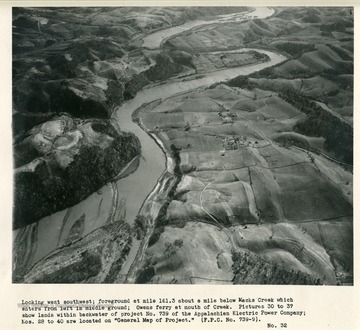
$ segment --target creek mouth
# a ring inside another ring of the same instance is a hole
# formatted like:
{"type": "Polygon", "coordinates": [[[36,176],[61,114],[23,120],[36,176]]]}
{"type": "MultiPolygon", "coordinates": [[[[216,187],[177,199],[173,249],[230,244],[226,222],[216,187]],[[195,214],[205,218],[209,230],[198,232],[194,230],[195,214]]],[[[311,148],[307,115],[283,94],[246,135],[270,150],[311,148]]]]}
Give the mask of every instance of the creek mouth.
{"type": "MultiPolygon", "coordinates": [[[[112,217],[117,218],[120,214],[131,225],[141,209],[151,209],[157,193],[163,191],[162,185],[168,181],[169,172],[166,168],[167,160],[170,156],[165,154],[165,152],[149,133],[132,120],[132,113],[143,104],[159,99],[163,100],[174,95],[196,89],[205,87],[243,75],[248,75],[252,73],[285,61],[286,57],[277,53],[258,49],[247,49],[250,51],[255,50],[269,57],[269,61],[241,67],[230,68],[208,73],[202,78],[183,81],[171,81],[160,86],[148,87],[138,92],[135,97],[117,108],[113,116],[123,131],[131,132],[137,136],[142,146],[142,156],[139,160],[139,166],[135,172],[112,183],[107,184],[100,190],[73,207],[56,213],[42,219],[37,223],[33,225],[36,229],[36,243],[32,244],[31,258],[29,267],[45,257],[60,246],[61,237],[68,236],[75,221],[81,217],[86,218],[83,236],[106,224],[109,216],[109,212],[114,213],[112,217]],[[113,211],[114,198],[114,190],[116,194],[115,205],[119,205],[119,209],[113,211]]],[[[133,239],[133,244],[120,273],[118,281],[130,271],[131,266],[136,264],[146,249],[147,243],[152,231],[151,227],[142,242],[133,239]]],[[[152,217],[156,216],[156,209],[161,207],[157,205],[152,217]]],[[[227,22],[219,20],[219,23],[227,22]]],[[[245,49],[239,49],[244,53],[245,49]]],[[[16,238],[16,230],[13,237],[16,238]]]]}

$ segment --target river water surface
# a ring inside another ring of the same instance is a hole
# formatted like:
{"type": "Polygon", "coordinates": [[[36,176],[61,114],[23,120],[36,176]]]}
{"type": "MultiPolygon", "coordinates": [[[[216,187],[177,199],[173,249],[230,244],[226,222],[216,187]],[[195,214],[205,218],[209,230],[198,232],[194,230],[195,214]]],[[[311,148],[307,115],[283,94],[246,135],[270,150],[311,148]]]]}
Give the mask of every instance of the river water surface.
{"type": "MultiPolygon", "coordinates": [[[[121,130],[134,133],[140,140],[142,151],[142,156],[138,169],[127,177],[117,181],[116,186],[118,190],[117,196],[126,206],[126,219],[131,225],[143,203],[154,188],[165,169],[166,159],[162,150],[148,134],[132,121],[132,113],[144,103],[167,98],[179,93],[189,91],[196,88],[209,86],[215,83],[231,79],[241,75],[248,75],[252,73],[277,64],[287,59],[279,54],[263,50],[256,50],[260,53],[268,55],[270,60],[266,62],[242,67],[221,70],[208,73],[203,78],[186,81],[173,81],[160,85],[146,88],[136,94],[133,99],[125,103],[116,110],[114,117],[119,123],[121,130]]],[[[108,184],[102,188],[100,192],[93,194],[78,204],[70,208],[41,219],[38,223],[30,226],[36,226],[38,240],[32,248],[30,265],[42,258],[61,245],[70,231],[73,224],[81,215],[85,214],[86,218],[83,236],[95,229],[102,226],[107,220],[112,205],[113,187],[108,184]]],[[[250,13],[243,13],[239,15],[222,15],[218,20],[190,22],[180,26],[156,32],[144,38],[144,47],[157,48],[163,40],[198,25],[229,22],[231,19],[242,20],[253,17],[264,18],[273,14],[273,10],[265,7],[261,7],[250,13]]],[[[125,275],[133,261],[139,247],[139,242],[133,239],[133,246],[121,272],[125,275]]]]}
{"type": "Polygon", "coordinates": [[[209,86],[215,83],[228,80],[236,77],[240,75],[247,75],[284,61],[286,57],[269,51],[257,50],[259,52],[269,56],[270,61],[262,63],[241,67],[222,70],[209,73],[204,78],[193,80],[172,82],[145,89],[137,93],[135,98],[119,107],[116,113],[121,130],[133,132],[140,140],[142,148],[142,154],[144,159],[141,159],[139,167],[136,172],[125,178],[118,181],[118,188],[121,195],[126,195],[127,204],[127,219],[134,219],[143,201],[155,185],[161,174],[165,169],[165,157],[162,151],[152,138],[140,128],[137,124],[132,121],[132,112],[145,103],[160,99],[164,99],[180,93],[201,87],[209,86]]]}
{"type": "Polygon", "coordinates": [[[249,19],[257,18],[262,19],[270,16],[274,14],[274,9],[266,7],[257,7],[249,11],[223,15],[219,15],[217,19],[213,20],[199,20],[191,21],[181,25],[158,31],[149,35],[145,37],[143,43],[143,47],[151,49],[155,49],[159,48],[162,42],[171,37],[175,35],[199,26],[214,24],[219,24],[233,22],[240,22],[249,19]]]}

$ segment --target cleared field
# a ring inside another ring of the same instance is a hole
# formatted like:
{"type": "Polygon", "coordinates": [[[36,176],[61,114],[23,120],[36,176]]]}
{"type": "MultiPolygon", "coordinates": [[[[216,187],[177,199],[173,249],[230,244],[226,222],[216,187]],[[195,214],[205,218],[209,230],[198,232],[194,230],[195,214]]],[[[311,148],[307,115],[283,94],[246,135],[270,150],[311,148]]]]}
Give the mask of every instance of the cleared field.
{"type": "Polygon", "coordinates": [[[184,114],[180,113],[170,113],[166,115],[160,114],[155,114],[154,112],[154,114],[146,116],[143,117],[143,122],[146,127],[158,128],[160,124],[160,129],[182,128],[184,127],[186,122],[185,121],[184,114]]]}
{"type": "Polygon", "coordinates": [[[337,270],[337,275],[344,280],[348,275],[352,276],[353,260],[353,252],[352,217],[345,217],[338,220],[332,221],[325,221],[317,223],[301,223],[301,227],[310,235],[312,236],[317,243],[322,245],[325,248],[337,270]]]}
{"type": "MultiPolygon", "coordinates": [[[[224,256],[229,250],[222,251],[211,248],[207,256],[189,256],[189,252],[183,251],[194,244],[187,241],[188,230],[196,241],[197,251],[209,248],[208,238],[201,236],[207,234],[220,246],[226,242],[242,255],[247,252],[255,267],[263,268],[262,262],[266,263],[269,274],[265,276],[261,270],[258,277],[254,274],[241,279],[236,271],[236,281],[247,283],[265,278],[272,278],[273,283],[278,283],[280,274],[290,281],[335,284],[339,274],[349,273],[351,250],[332,252],[320,241],[317,226],[313,235],[310,228],[307,234],[297,227],[319,225],[352,214],[352,175],[326,158],[306,151],[306,147],[323,149],[324,138],[306,136],[293,132],[293,126],[305,118],[305,114],[265,87],[273,81],[266,79],[253,79],[261,88],[247,90],[220,85],[160,101],[146,107],[144,118],[149,125],[157,125],[159,136],[167,146],[175,145],[180,156],[179,166],[183,176],[167,209],[165,216],[169,224],[156,243],[149,248],[147,252],[152,261],[143,271],[151,269],[151,282],[158,283],[176,282],[181,283],[213,283],[219,281],[227,281],[233,271],[228,256],[220,261],[214,258],[215,252],[224,256]],[[176,247],[170,256],[164,250],[171,245],[170,239],[184,241],[182,248],[176,247]],[[180,129],[166,127],[168,118],[176,118],[181,121],[180,129]],[[214,237],[213,226],[222,232],[222,226],[229,227],[224,236],[214,237]],[[163,123],[156,121],[159,116],[164,116],[163,123]],[[204,268],[206,263],[209,268],[207,277],[204,268]],[[341,262],[348,266],[344,272],[341,262]],[[296,277],[293,271],[303,275],[296,277]]],[[[328,81],[319,77],[306,81],[298,80],[294,82],[286,79],[277,82],[281,88],[289,82],[295,88],[310,89],[311,84],[320,84],[318,94],[328,81]]],[[[338,237],[348,237],[350,227],[339,228],[342,232],[338,237]]],[[[335,245],[341,246],[341,238],[335,245]]]]}
{"type": "MultiPolygon", "coordinates": [[[[253,12],[235,7],[192,7],[190,11],[183,8],[103,8],[43,10],[21,8],[13,9],[13,55],[15,158],[17,174],[25,181],[35,173],[34,192],[46,181],[46,174],[62,177],[71,172],[69,184],[55,181],[43,189],[52,199],[49,205],[66,197],[65,193],[95,184],[85,206],[81,203],[17,230],[14,240],[14,275],[18,281],[39,282],[78,282],[82,272],[83,282],[174,283],[292,284],[321,284],[352,283],[353,261],[353,185],[352,181],[353,51],[354,18],[352,8],[258,8],[253,12]],[[142,157],[131,154],[125,167],[114,169],[113,160],[122,161],[138,143],[120,131],[119,126],[141,136],[142,157]],[[114,172],[127,175],[138,167],[137,180],[125,178],[118,185],[113,183],[98,191],[98,179],[111,180],[104,175],[114,172]],[[129,226],[121,221],[134,219],[140,207],[142,219],[135,220],[137,239],[124,268],[118,276],[131,241],[129,226]],[[115,111],[119,122],[115,129],[108,119],[115,111]],[[164,160],[161,150],[165,153],[166,169],[157,183],[164,160]],[[147,186],[155,187],[143,203],[147,186]],[[78,185],[85,166],[90,169],[78,185]],[[56,195],[55,188],[65,191],[56,195]]],[[[28,219],[45,203],[32,192],[25,200],[40,206],[22,217],[28,219]]]]}
{"type": "Polygon", "coordinates": [[[270,226],[266,225],[258,227],[256,226],[248,226],[248,228],[241,230],[243,238],[238,237],[236,241],[239,247],[248,249],[253,252],[258,253],[269,261],[273,261],[290,269],[299,270],[311,274],[316,277],[320,277],[326,284],[335,284],[335,279],[334,268],[324,248],[313,240],[311,236],[301,231],[298,227],[291,224],[277,224],[270,226]]]}
{"type": "Polygon", "coordinates": [[[206,72],[219,70],[225,68],[237,67],[245,65],[249,65],[268,60],[267,56],[262,56],[255,52],[232,52],[228,53],[220,52],[211,52],[196,54],[192,59],[192,63],[195,69],[198,74],[204,73],[206,72]]]}
{"type": "MultiPolygon", "coordinates": [[[[167,99],[157,106],[164,114],[175,109],[187,117],[188,124],[180,132],[168,131],[168,144],[174,143],[179,148],[181,180],[165,214],[171,224],[148,251],[150,257],[162,262],[158,269],[156,261],[151,265],[152,275],[148,277],[150,282],[163,283],[171,282],[188,283],[189,279],[183,273],[195,273],[191,283],[219,283],[227,279],[215,270],[215,259],[201,256],[209,265],[209,276],[205,277],[202,262],[197,256],[184,256],[174,251],[178,265],[173,273],[173,257],[161,254],[165,237],[174,239],[191,228],[191,235],[196,235],[196,251],[202,251],[208,237],[202,239],[202,234],[214,226],[226,234],[224,238],[232,247],[232,268],[234,284],[334,284],[352,282],[352,173],[325,156],[336,157],[328,150],[329,138],[315,129],[311,133],[296,128],[308,119],[310,111],[301,100],[294,102],[289,91],[296,91],[301,99],[322,102],[325,111],[332,116],[352,124],[353,77],[352,72],[353,50],[351,42],[353,20],[351,12],[344,9],[340,17],[329,8],[299,8],[295,11],[281,8],[270,18],[220,26],[193,29],[168,40],[165,45],[194,54],[193,62],[199,71],[205,66],[215,68],[222,64],[212,53],[216,48],[226,50],[241,46],[271,48],[286,54],[289,60],[259,73],[255,73],[248,79],[237,78],[226,86],[222,85],[167,99]],[[220,121],[213,120],[218,112],[220,121]],[[213,143],[205,143],[201,136],[213,143]],[[188,116],[189,111],[197,116],[188,116]],[[182,229],[170,227],[180,225],[182,229]]],[[[228,251],[224,250],[216,264],[222,270],[230,268],[228,251]]],[[[154,106],[152,113],[160,111],[154,106]]],[[[218,236],[215,244],[220,245],[218,236]]],[[[307,125],[315,125],[310,120],[307,125]]]]}
{"type": "Polygon", "coordinates": [[[260,226],[230,227],[231,241],[225,230],[220,230],[215,226],[199,222],[189,222],[182,228],[167,227],[156,244],[146,250],[149,260],[139,278],[145,277],[145,273],[152,274],[148,277],[149,283],[210,283],[219,281],[230,284],[234,278],[232,254],[228,252],[232,248],[235,253],[239,252],[245,253],[249,259],[253,253],[259,255],[262,259],[257,259],[253,266],[255,268],[265,261],[266,268],[259,269],[258,274],[249,275],[255,283],[264,270],[275,265],[289,272],[300,272],[319,279],[325,284],[335,284],[335,277],[330,259],[323,247],[316,243],[312,238],[297,227],[289,224],[280,224],[269,227],[265,225],[260,226]]]}
{"type": "Polygon", "coordinates": [[[266,89],[266,88],[284,91],[291,88],[314,100],[317,100],[329,106],[331,111],[332,111],[341,117],[349,123],[353,123],[349,119],[353,117],[352,100],[353,94],[351,89],[352,85],[352,75],[341,75],[335,79],[332,77],[326,78],[318,75],[311,78],[299,79],[282,79],[284,78],[268,79],[262,78],[256,79],[252,78],[248,80],[257,86],[261,86],[261,88],[266,89]]]}
{"type": "Polygon", "coordinates": [[[330,182],[326,177],[317,175],[318,172],[316,168],[308,164],[301,164],[290,168],[274,169],[273,172],[280,188],[280,202],[285,218],[291,221],[310,220],[319,220],[340,217],[346,215],[352,214],[352,206],[343,195],[338,187],[330,182]]]}
{"type": "Polygon", "coordinates": [[[194,278],[202,278],[205,280],[216,280],[227,281],[230,285],[233,275],[231,269],[231,257],[226,258],[220,257],[225,251],[230,251],[231,247],[225,232],[221,231],[215,226],[198,223],[189,223],[183,228],[177,228],[167,227],[157,243],[146,251],[152,262],[147,267],[153,268],[154,276],[151,280],[151,283],[178,283],[191,284],[194,278]]]}
{"type": "Polygon", "coordinates": [[[251,152],[245,148],[241,148],[235,151],[229,150],[231,151],[226,152],[225,156],[220,156],[219,151],[206,152],[206,151],[200,153],[197,151],[185,152],[181,152],[180,156],[181,158],[181,166],[187,167],[190,166],[194,166],[199,171],[216,169],[221,171],[225,165],[227,169],[236,169],[244,167],[251,166],[255,165],[255,161],[252,156],[251,152]]]}
{"type": "Polygon", "coordinates": [[[171,143],[185,152],[188,150],[195,151],[204,152],[208,150],[210,151],[216,149],[222,149],[222,140],[220,137],[209,135],[196,134],[196,132],[192,130],[192,132],[178,132],[174,134],[175,130],[167,131],[166,133],[171,143]]]}
{"type": "Polygon", "coordinates": [[[28,162],[40,159],[40,157],[48,163],[50,167],[60,166],[61,168],[65,168],[73,161],[73,157],[77,154],[82,146],[91,146],[95,145],[103,149],[108,148],[114,139],[109,135],[100,133],[93,129],[94,122],[85,121],[75,124],[73,118],[67,115],[63,115],[48,121],[43,124],[34,126],[27,134],[27,137],[19,143],[15,144],[14,149],[14,154],[16,162],[20,165],[24,165],[28,162]]]}

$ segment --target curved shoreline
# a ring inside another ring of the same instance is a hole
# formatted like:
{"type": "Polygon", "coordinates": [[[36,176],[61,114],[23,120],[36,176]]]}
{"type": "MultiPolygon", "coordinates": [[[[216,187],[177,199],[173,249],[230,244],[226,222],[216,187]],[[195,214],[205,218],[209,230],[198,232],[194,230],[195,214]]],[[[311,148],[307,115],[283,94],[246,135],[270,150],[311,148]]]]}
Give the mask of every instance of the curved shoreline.
{"type": "MultiPolygon", "coordinates": [[[[166,178],[167,173],[171,175],[175,181],[175,177],[168,170],[169,159],[173,159],[167,152],[160,139],[142,123],[139,115],[142,106],[158,100],[162,102],[166,99],[177,95],[186,93],[190,91],[209,87],[215,83],[219,83],[241,75],[247,75],[265,68],[273,66],[286,60],[286,57],[272,51],[241,48],[244,51],[256,51],[268,55],[270,60],[251,65],[221,70],[209,73],[204,78],[182,82],[171,82],[167,84],[167,88],[161,85],[140,90],[133,100],[134,104],[139,103],[137,107],[131,111],[131,108],[123,109],[131,112],[130,116],[132,123],[138,127],[160,148],[161,152],[165,157],[165,168],[161,173],[153,187],[142,202],[137,214],[146,214],[151,223],[147,225],[146,233],[139,245],[134,243],[131,248],[132,250],[137,249],[136,254],[131,253],[135,251],[130,251],[118,276],[117,282],[124,283],[135,283],[137,270],[135,266],[140,265],[148,245],[149,240],[155,228],[154,223],[160,209],[162,202],[156,205],[153,197],[165,192],[163,188],[170,178],[166,178]],[[157,208],[155,215],[147,214],[148,210],[152,211],[152,208],[157,208]],[[148,95],[152,89],[152,95],[158,96],[153,99],[148,95]],[[146,96],[146,102],[140,102],[146,96]],[[176,83],[178,88],[172,90],[176,83]]],[[[142,144],[142,149],[145,153],[146,148],[142,144]]],[[[174,164],[174,160],[170,163],[174,164]]],[[[131,131],[136,135],[136,132],[131,131]]]]}
{"type": "MultiPolygon", "coordinates": [[[[150,130],[143,124],[139,115],[142,111],[142,105],[132,112],[132,120],[154,141],[161,150],[165,157],[165,168],[156,182],[154,186],[143,201],[138,212],[138,215],[145,215],[145,209],[150,208],[154,202],[154,196],[160,195],[163,191],[163,188],[170,178],[166,178],[166,174],[173,174],[173,166],[170,165],[174,163],[170,155],[166,152],[165,148],[161,140],[150,130]]],[[[136,274],[135,266],[142,261],[145,250],[147,249],[149,240],[155,227],[154,223],[163,204],[164,203],[159,203],[158,209],[155,215],[149,214],[146,217],[148,221],[146,225],[146,232],[140,241],[140,245],[137,247],[132,243],[131,249],[137,248],[136,254],[133,259],[128,259],[131,255],[130,251],[127,256],[118,275],[118,282],[123,283],[129,283],[129,279],[131,279],[131,283],[134,283],[136,279],[134,275],[136,274]],[[125,274],[123,269],[129,267],[125,274]]]]}
{"type": "MultiPolygon", "coordinates": [[[[139,115],[142,111],[142,107],[147,103],[143,103],[131,113],[132,121],[138,125],[156,144],[161,150],[165,157],[165,168],[156,182],[154,187],[146,197],[140,207],[138,214],[145,214],[144,210],[154,205],[153,197],[164,192],[163,188],[168,181],[167,179],[172,180],[174,184],[176,181],[173,171],[169,164],[175,164],[175,160],[168,154],[160,138],[143,124],[139,115]],[[166,174],[170,174],[171,178],[166,178],[166,174]]],[[[145,234],[137,248],[137,252],[132,261],[128,259],[123,264],[131,262],[128,270],[122,269],[119,275],[122,278],[121,283],[135,283],[137,271],[136,266],[140,266],[147,248],[149,240],[155,228],[155,219],[157,218],[160,207],[164,205],[163,203],[159,203],[160,206],[155,215],[147,214],[147,218],[151,221],[147,225],[145,234]]],[[[166,98],[154,99],[146,104],[149,104],[158,100],[162,102],[166,99],[180,94],[184,94],[197,89],[206,88],[214,84],[206,84],[206,83],[194,88],[190,88],[174,93],[169,93],[166,98]]],[[[274,60],[269,54],[278,55],[275,53],[270,51],[260,50],[260,52],[269,56],[269,61],[257,63],[258,67],[265,64],[266,68],[270,62],[275,62],[272,66],[287,59],[280,55],[278,59],[274,60]]],[[[252,66],[255,69],[248,73],[242,75],[248,75],[253,72],[260,70],[264,68],[256,69],[256,65],[250,65],[249,64],[248,68],[252,66]]],[[[215,83],[220,83],[228,79],[220,79],[215,83]]],[[[243,49],[243,51],[253,51],[257,49],[243,49]]],[[[223,70],[223,72],[229,72],[228,68],[227,70],[223,70]]],[[[206,81],[206,77],[200,80],[206,81]]],[[[243,65],[240,67],[236,67],[243,69],[243,65]]],[[[129,252],[127,259],[130,256],[129,252]]],[[[136,248],[132,246],[131,249],[136,248]]],[[[234,53],[237,50],[233,50],[234,53]]]]}
{"type": "Polygon", "coordinates": [[[142,123],[140,118],[138,117],[140,121],[137,124],[151,137],[161,150],[163,153],[165,157],[165,168],[161,174],[161,175],[155,184],[153,188],[146,197],[143,202],[139,210],[138,214],[141,214],[145,204],[150,201],[150,197],[154,194],[158,185],[161,185],[161,181],[162,181],[164,176],[167,172],[172,173],[168,171],[169,165],[169,159],[171,159],[171,157],[166,153],[165,148],[162,143],[160,139],[153,133],[142,123]]]}
{"type": "Polygon", "coordinates": [[[235,13],[235,14],[242,15],[241,20],[226,20],[226,17],[234,16],[234,13],[228,14],[218,15],[219,19],[207,20],[200,20],[190,21],[180,25],[165,29],[162,29],[154,32],[144,38],[142,46],[143,48],[152,49],[156,49],[160,47],[162,43],[167,41],[168,39],[190,30],[194,28],[206,25],[230,23],[235,22],[235,23],[244,22],[247,20],[255,18],[259,19],[263,19],[272,16],[275,12],[274,8],[264,7],[249,7],[249,11],[239,13],[235,13]],[[261,10],[266,11],[261,14],[261,10]],[[167,36],[165,31],[169,31],[167,36]],[[156,38],[160,39],[160,43],[157,39],[156,38]]]}
{"type": "MultiPolygon", "coordinates": [[[[271,58],[265,53],[270,51],[267,49],[258,48],[260,49],[252,48],[237,48],[235,49],[229,49],[221,51],[212,51],[201,54],[228,54],[226,53],[234,54],[232,53],[239,54],[248,53],[252,51],[266,55],[268,57],[264,60],[260,60],[256,63],[252,63],[244,64],[240,66],[229,67],[225,66],[222,68],[210,70],[206,72],[200,73],[194,72],[196,73],[190,73],[186,75],[178,75],[171,77],[165,81],[155,82],[151,84],[143,86],[142,90],[150,89],[159,86],[165,85],[169,83],[183,82],[200,79],[206,78],[206,75],[232,69],[250,67],[258,64],[262,64],[271,61],[271,58]]],[[[285,53],[276,50],[276,53],[285,57],[285,53]]]]}
{"type": "MultiPolygon", "coordinates": [[[[175,163],[168,148],[162,143],[161,136],[143,126],[131,122],[131,116],[133,112],[146,102],[151,102],[157,99],[161,100],[194,90],[208,87],[216,83],[222,82],[240,75],[246,75],[277,64],[286,58],[272,51],[258,50],[262,53],[270,53],[270,61],[263,63],[225,69],[204,74],[201,78],[188,77],[190,81],[175,81],[167,80],[164,85],[159,86],[153,85],[139,91],[134,98],[118,106],[111,117],[111,121],[115,121],[117,127],[133,133],[138,138],[143,147],[142,157],[138,157],[139,166],[131,176],[129,170],[137,161],[131,162],[126,165],[125,173],[121,171],[118,175],[128,173],[128,175],[116,176],[112,181],[117,186],[118,196],[126,199],[127,222],[131,225],[137,214],[147,214],[154,221],[163,203],[169,189],[177,182],[172,174],[175,163]]],[[[66,229],[66,234],[80,213],[85,213],[87,218],[84,235],[104,225],[107,219],[111,200],[107,197],[110,192],[110,185],[103,186],[103,194],[101,195],[95,193],[72,207],[70,217],[66,229]],[[102,207],[100,212],[99,202],[102,207]]],[[[46,256],[45,252],[52,249],[51,237],[54,233],[57,223],[62,223],[65,210],[42,219],[39,231],[39,238],[43,237],[48,239],[39,239],[39,247],[35,254],[36,259],[40,259],[46,256]]],[[[132,262],[133,255],[129,260],[130,268],[126,275],[133,271],[139,259],[145,256],[145,251],[154,226],[150,223],[147,229],[149,233],[141,242],[137,241],[133,249],[136,255],[132,262]]],[[[220,25],[228,22],[222,21],[220,16],[219,21],[220,25]]],[[[241,51],[247,50],[240,47],[241,51]]],[[[234,53],[237,50],[229,50],[234,53]]],[[[127,271],[123,268],[123,273],[127,271]]],[[[122,276],[120,271],[119,276],[122,276]]]]}

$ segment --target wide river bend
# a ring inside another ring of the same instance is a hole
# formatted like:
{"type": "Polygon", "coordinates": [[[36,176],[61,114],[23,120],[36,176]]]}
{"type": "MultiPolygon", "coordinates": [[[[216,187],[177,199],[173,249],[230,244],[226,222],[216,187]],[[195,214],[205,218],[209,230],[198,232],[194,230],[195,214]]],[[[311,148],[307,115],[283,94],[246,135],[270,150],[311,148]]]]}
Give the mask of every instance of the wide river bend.
{"type": "MultiPolygon", "coordinates": [[[[121,201],[121,205],[126,205],[126,220],[132,224],[143,203],[153,190],[166,167],[166,158],[163,151],[143,129],[132,121],[132,113],[144,103],[150,102],[155,100],[168,98],[176,94],[207,86],[234,78],[240,75],[247,75],[265,68],[273,66],[286,60],[284,56],[273,52],[257,49],[247,49],[257,51],[269,56],[270,60],[262,63],[235,68],[220,70],[208,73],[200,79],[181,81],[170,80],[166,83],[155,86],[149,86],[138,92],[135,97],[117,108],[113,118],[117,120],[121,130],[134,133],[139,139],[142,147],[142,155],[138,169],[128,176],[116,182],[117,193],[114,195],[114,185],[109,184],[103,187],[99,193],[95,193],[75,206],[41,219],[37,224],[37,242],[32,248],[30,264],[33,264],[58,247],[68,234],[72,225],[84,213],[86,217],[84,235],[103,225],[106,221],[113,204],[113,195],[121,201]]],[[[150,49],[158,48],[164,40],[172,36],[200,25],[238,21],[254,18],[265,18],[273,14],[273,9],[262,7],[250,12],[218,16],[220,19],[209,21],[194,21],[178,26],[156,32],[145,37],[143,45],[150,49]]],[[[132,248],[122,270],[120,275],[126,275],[140,247],[140,242],[134,239],[132,248]]],[[[247,51],[243,49],[232,50],[228,52],[247,51]]]]}

